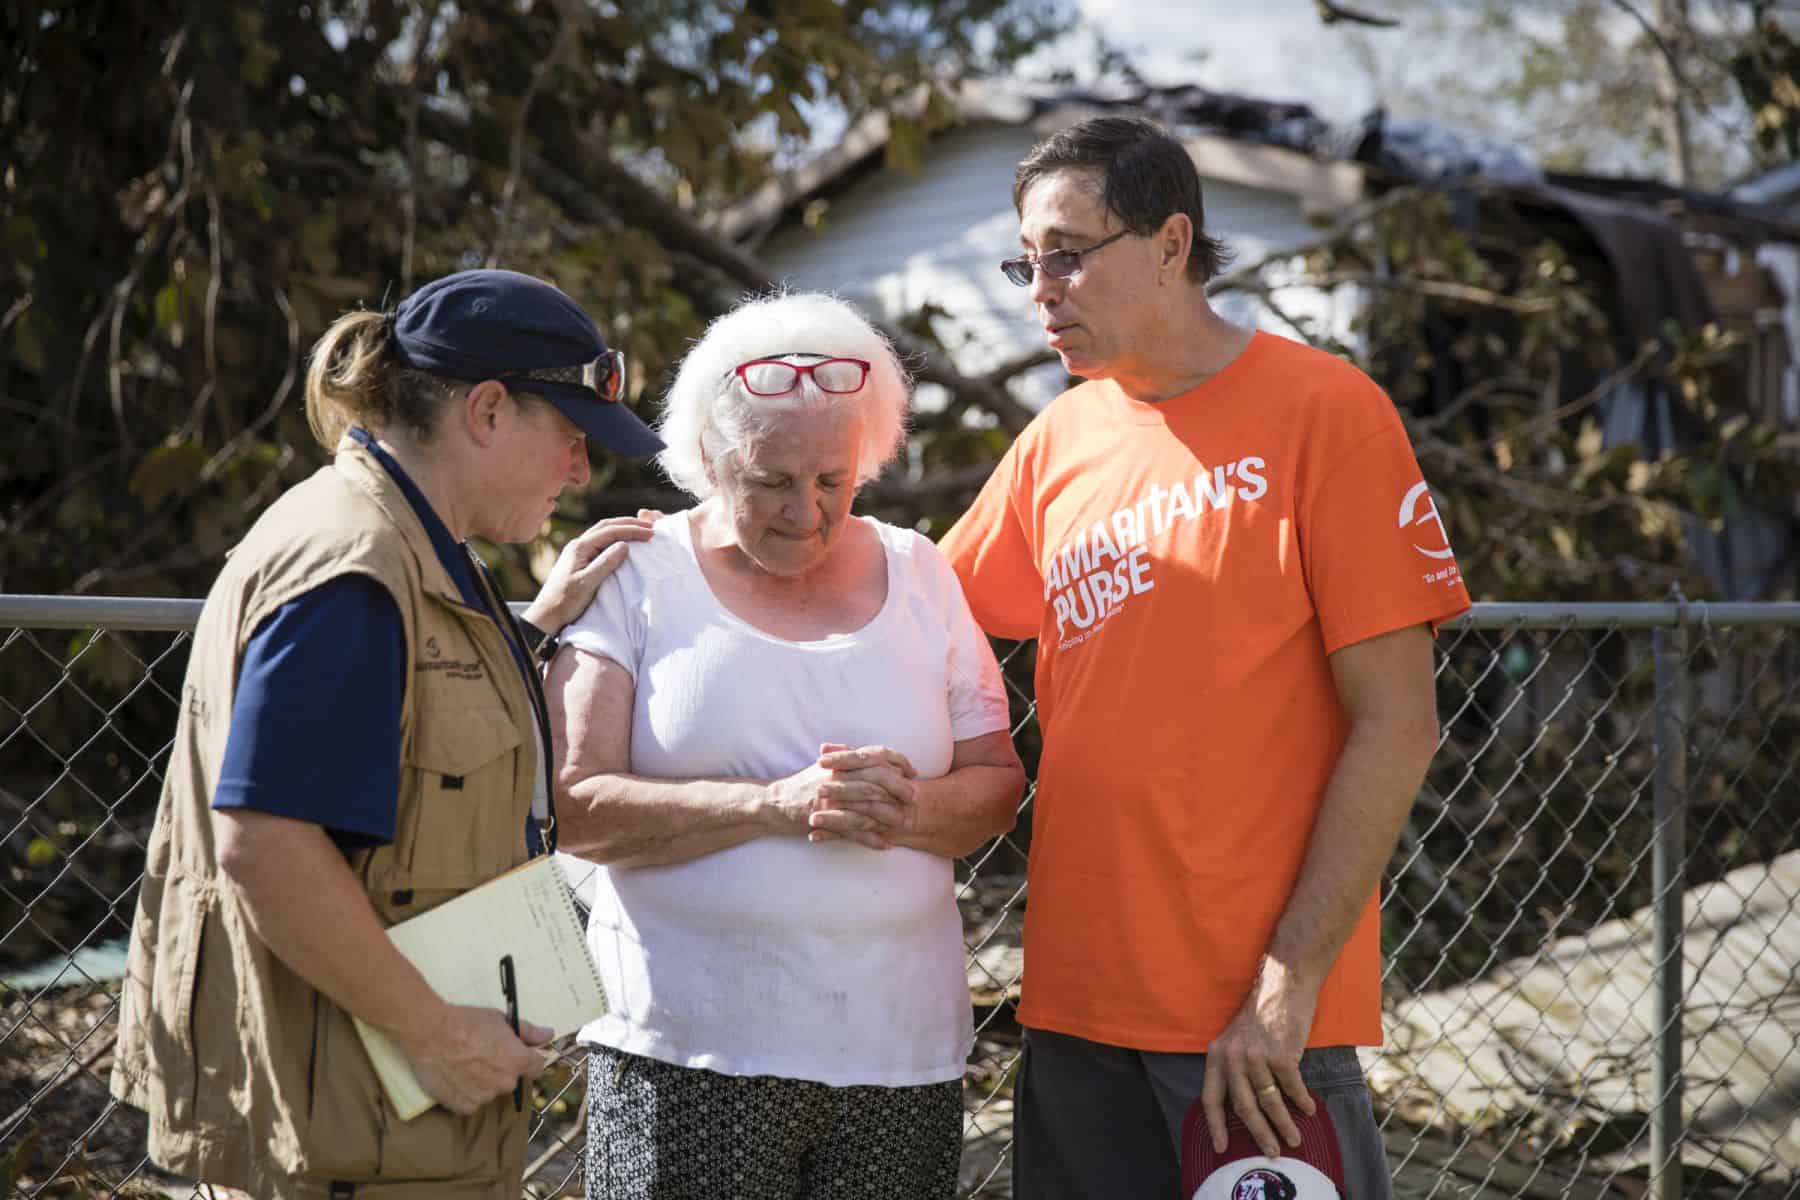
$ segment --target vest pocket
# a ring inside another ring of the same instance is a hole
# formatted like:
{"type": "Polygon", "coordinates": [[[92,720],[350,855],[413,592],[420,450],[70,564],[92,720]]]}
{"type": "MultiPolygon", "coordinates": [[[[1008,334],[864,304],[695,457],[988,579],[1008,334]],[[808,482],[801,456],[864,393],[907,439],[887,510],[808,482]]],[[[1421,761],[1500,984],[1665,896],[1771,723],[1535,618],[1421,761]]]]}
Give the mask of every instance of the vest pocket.
{"type": "Polygon", "coordinates": [[[420,709],[407,765],[410,775],[398,816],[397,845],[408,885],[422,889],[465,888],[507,870],[522,853],[527,802],[517,797],[522,736],[502,707],[426,707],[420,709]]]}
{"type": "MultiPolygon", "coordinates": [[[[509,1093],[469,1117],[460,1117],[437,1105],[410,1121],[401,1121],[388,1099],[350,1016],[327,1000],[320,999],[313,1050],[314,1066],[307,1139],[306,1178],[317,1183],[335,1180],[357,1184],[357,1197],[382,1195],[382,1187],[410,1183],[494,1177],[509,1120],[523,1121],[512,1113],[509,1093]]],[[[437,1195],[436,1190],[413,1194],[437,1195]]]]}
{"type": "Polygon", "coordinates": [[[218,893],[208,888],[196,908],[197,943],[193,951],[194,968],[185,1033],[194,1054],[193,1112],[204,1127],[220,1128],[240,1119],[248,1089],[246,1052],[239,1029],[241,1019],[261,1028],[270,1024],[272,1015],[263,1008],[266,998],[253,983],[240,953],[242,938],[234,939],[227,930],[227,912],[218,893]]]}
{"type": "Polygon", "coordinates": [[[314,1011],[305,1147],[306,1174],[310,1179],[360,1181],[377,1177],[380,1160],[380,1084],[348,1014],[323,997],[318,997],[314,1011]]]}
{"type": "Polygon", "coordinates": [[[524,1138],[524,1117],[513,1114],[510,1093],[467,1116],[457,1116],[439,1105],[409,1122],[400,1122],[389,1104],[382,1103],[383,1122],[379,1174],[382,1179],[396,1184],[404,1181],[467,1180],[496,1175],[507,1141],[524,1138]]]}
{"type": "Polygon", "coordinates": [[[169,877],[162,895],[161,934],[152,977],[150,1003],[145,1012],[151,1061],[157,1065],[169,1125],[181,1127],[192,1122],[202,1067],[195,1035],[197,1023],[223,1018],[225,1028],[233,1028],[232,1013],[202,1013],[196,1003],[199,992],[202,950],[218,899],[211,889],[185,876],[169,877]]]}

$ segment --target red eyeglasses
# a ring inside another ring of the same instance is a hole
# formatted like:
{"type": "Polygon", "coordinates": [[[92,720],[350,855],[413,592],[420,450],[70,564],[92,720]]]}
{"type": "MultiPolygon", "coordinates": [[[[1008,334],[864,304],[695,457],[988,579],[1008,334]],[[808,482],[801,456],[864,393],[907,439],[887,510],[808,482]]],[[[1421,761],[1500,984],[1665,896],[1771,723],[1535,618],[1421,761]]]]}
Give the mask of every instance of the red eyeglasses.
{"type": "Polygon", "coordinates": [[[821,391],[833,394],[850,394],[859,391],[865,384],[872,364],[861,359],[828,356],[804,352],[795,352],[789,355],[752,360],[739,365],[732,370],[751,394],[764,397],[784,395],[795,389],[803,376],[810,376],[821,391]],[[805,364],[786,361],[788,357],[814,358],[822,360],[805,364]]]}

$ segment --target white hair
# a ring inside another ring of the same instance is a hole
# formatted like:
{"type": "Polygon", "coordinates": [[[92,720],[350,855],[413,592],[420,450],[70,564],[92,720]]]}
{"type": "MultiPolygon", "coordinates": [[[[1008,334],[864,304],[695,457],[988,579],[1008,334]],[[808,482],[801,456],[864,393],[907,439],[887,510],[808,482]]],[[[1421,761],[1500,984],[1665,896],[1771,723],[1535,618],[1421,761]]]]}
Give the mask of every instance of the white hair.
{"type": "Polygon", "coordinates": [[[750,299],[712,322],[684,359],[656,427],[666,446],[655,460],[676,485],[702,501],[717,492],[706,463],[743,449],[783,414],[849,405],[861,408],[864,432],[858,461],[857,488],[872,479],[896,456],[904,439],[911,381],[889,340],[848,302],[823,292],[776,294],[750,299]],[[810,376],[786,396],[759,397],[746,390],[732,369],[754,359],[794,353],[814,353],[862,359],[871,363],[866,385],[854,394],[830,394],[818,389],[810,376]]]}

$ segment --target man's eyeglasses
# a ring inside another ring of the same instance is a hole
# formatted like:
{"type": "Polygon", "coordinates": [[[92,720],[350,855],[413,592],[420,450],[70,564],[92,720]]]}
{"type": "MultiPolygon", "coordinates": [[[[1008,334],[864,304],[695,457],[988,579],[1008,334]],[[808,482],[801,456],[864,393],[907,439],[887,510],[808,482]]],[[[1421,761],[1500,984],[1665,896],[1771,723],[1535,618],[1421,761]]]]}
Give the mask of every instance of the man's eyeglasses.
{"type": "Polygon", "coordinates": [[[756,359],[740,364],[732,370],[751,394],[764,397],[785,395],[797,387],[802,376],[810,376],[821,391],[833,394],[848,394],[858,392],[865,384],[871,365],[868,361],[854,358],[833,357],[805,352],[796,352],[787,356],[756,359]],[[815,358],[822,361],[807,363],[787,362],[786,357],[815,358]]]}
{"type": "Polygon", "coordinates": [[[1041,270],[1049,278],[1068,278],[1080,269],[1083,256],[1091,254],[1129,234],[1131,230],[1122,230],[1092,245],[1081,249],[1059,249],[1035,256],[1027,255],[1005,260],[999,266],[1007,279],[1016,285],[1023,287],[1031,285],[1035,270],[1041,270]]]}
{"type": "Polygon", "coordinates": [[[616,349],[609,349],[590,362],[574,366],[508,374],[505,379],[537,382],[573,384],[593,392],[598,399],[606,403],[616,403],[620,401],[624,385],[626,365],[624,353],[616,349]]]}

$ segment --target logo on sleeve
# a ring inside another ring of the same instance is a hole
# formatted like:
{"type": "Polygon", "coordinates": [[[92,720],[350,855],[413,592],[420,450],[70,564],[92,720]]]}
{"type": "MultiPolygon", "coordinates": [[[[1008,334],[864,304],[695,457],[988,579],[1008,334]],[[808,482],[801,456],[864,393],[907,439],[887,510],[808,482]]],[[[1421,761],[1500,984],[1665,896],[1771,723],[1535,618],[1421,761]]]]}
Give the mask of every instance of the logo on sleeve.
{"type": "Polygon", "coordinates": [[[1424,583],[1455,584],[1460,578],[1460,571],[1448,542],[1447,533],[1427,484],[1421,480],[1408,490],[1401,502],[1397,520],[1397,528],[1412,539],[1412,548],[1427,558],[1443,562],[1443,566],[1424,572],[1421,577],[1424,583]]]}
{"type": "Polygon", "coordinates": [[[1407,492],[1400,505],[1398,523],[1399,529],[1412,531],[1414,550],[1430,558],[1442,560],[1453,558],[1453,552],[1449,547],[1447,534],[1427,484],[1421,480],[1407,492]],[[1428,527],[1435,527],[1434,535],[1428,527]]]}

